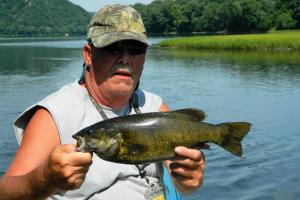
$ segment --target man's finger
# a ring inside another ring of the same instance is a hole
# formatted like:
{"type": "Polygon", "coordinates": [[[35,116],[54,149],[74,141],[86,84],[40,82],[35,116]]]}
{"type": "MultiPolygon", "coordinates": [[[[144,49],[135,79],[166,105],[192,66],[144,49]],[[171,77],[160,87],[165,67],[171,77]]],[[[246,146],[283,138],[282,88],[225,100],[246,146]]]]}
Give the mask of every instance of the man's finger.
{"type": "Polygon", "coordinates": [[[175,154],[178,156],[185,157],[191,159],[195,161],[200,161],[202,158],[202,154],[199,150],[186,148],[187,147],[183,147],[179,146],[181,147],[176,147],[175,150],[175,154]]]}
{"type": "Polygon", "coordinates": [[[69,156],[68,158],[73,165],[90,165],[92,162],[92,154],[88,152],[88,153],[77,152],[73,152],[68,155],[69,156]]]}
{"type": "Polygon", "coordinates": [[[176,175],[187,178],[193,178],[195,172],[196,171],[190,168],[184,168],[180,166],[182,165],[175,166],[177,167],[172,167],[172,168],[171,170],[171,166],[170,164],[171,174],[175,176],[176,175]]]}

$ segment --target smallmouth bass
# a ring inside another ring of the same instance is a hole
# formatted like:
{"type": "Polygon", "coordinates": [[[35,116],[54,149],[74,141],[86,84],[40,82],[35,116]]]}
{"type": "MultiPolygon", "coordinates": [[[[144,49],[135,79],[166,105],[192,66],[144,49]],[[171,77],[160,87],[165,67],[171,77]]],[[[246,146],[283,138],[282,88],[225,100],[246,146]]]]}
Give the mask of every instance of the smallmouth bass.
{"type": "Polygon", "coordinates": [[[113,118],[94,124],[85,128],[72,136],[77,140],[77,150],[83,152],[93,152],[103,159],[108,161],[129,164],[138,164],[171,159],[175,157],[174,151],[175,147],[179,146],[194,147],[206,143],[214,143],[222,147],[226,150],[237,156],[242,156],[242,151],[241,140],[246,136],[250,129],[251,124],[247,122],[230,122],[218,124],[213,124],[202,122],[206,116],[202,110],[192,109],[184,109],[167,112],[158,112],[130,115],[113,118]]]}

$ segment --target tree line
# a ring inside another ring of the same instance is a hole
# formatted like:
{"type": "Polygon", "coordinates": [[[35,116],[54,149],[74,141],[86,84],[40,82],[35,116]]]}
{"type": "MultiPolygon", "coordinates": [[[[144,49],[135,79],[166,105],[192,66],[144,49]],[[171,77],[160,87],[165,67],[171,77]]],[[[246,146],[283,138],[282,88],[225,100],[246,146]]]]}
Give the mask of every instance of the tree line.
{"type": "Polygon", "coordinates": [[[286,29],[300,29],[300,0],[225,0],[155,0],[150,4],[146,5],[138,3],[133,6],[141,13],[148,33],[181,33],[204,32],[225,32],[229,33],[258,32],[264,32],[273,29],[281,30],[286,29]]]}
{"type": "MultiPolygon", "coordinates": [[[[300,0],[207,0],[155,0],[147,5],[139,3],[133,5],[142,15],[147,32],[160,34],[171,33],[223,32],[227,33],[262,32],[272,29],[276,29],[280,30],[287,29],[300,29],[300,0]]],[[[66,0],[0,0],[0,36],[50,36],[73,35],[86,35],[86,30],[92,14],[66,0]]]]}

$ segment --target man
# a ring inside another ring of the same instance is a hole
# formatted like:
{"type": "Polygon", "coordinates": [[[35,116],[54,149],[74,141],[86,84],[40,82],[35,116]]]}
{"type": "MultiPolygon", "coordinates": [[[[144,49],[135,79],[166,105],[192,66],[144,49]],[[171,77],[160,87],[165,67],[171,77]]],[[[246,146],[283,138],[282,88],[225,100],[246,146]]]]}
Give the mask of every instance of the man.
{"type": "MultiPolygon", "coordinates": [[[[102,120],[108,118],[142,112],[169,111],[169,107],[156,95],[137,88],[143,68],[148,42],[142,20],[138,12],[129,6],[113,5],[105,7],[97,12],[90,22],[88,33],[88,43],[83,48],[84,74],[82,79],[66,86],[34,105],[23,113],[15,122],[15,128],[20,147],[17,152],[14,160],[0,183],[1,196],[5,199],[42,199],[50,197],[52,199],[134,199],[155,198],[158,193],[162,191],[161,176],[160,177],[161,168],[153,163],[145,167],[107,162],[92,154],[77,152],[72,135],[85,127],[102,120]]],[[[176,159],[163,162],[171,175],[171,179],[178,190],[185,193],[192,192],[200,186],[203,180],[204,160],[200,151],[183,147],[176,147],[176,159]]]]}

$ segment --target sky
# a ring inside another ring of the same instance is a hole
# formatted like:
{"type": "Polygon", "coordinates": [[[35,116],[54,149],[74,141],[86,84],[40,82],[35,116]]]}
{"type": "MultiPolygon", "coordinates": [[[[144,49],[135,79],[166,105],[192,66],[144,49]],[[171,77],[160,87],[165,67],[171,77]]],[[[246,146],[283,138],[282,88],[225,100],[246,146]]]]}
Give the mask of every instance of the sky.
{"type": "Polygon", "coordinates": [[[132,4],[139,3],[148,4],[152,2],[154,0],[143,0],[145,1],[139,0],[109,0],[111,1],[105,0],[107,1],[101,0],[69,0],[69,1],[82,7],[86,10],[89,11],[94,12],[106,5],[113,4],[134,5],[132,4]]]}

